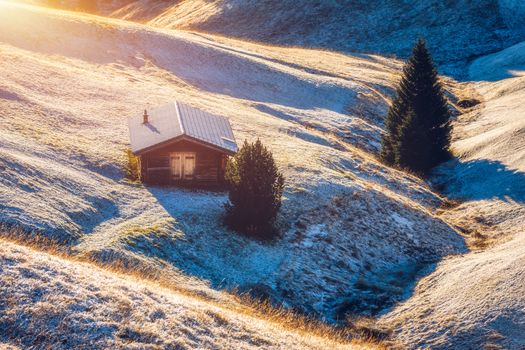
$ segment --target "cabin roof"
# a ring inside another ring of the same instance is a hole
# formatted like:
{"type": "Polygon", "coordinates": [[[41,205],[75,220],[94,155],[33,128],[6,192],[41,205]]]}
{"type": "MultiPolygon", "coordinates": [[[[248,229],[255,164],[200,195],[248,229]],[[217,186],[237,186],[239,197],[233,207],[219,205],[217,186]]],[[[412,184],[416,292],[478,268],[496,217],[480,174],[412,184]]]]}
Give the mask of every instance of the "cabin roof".
{"type": "Polygon", "coordinates": [[[224,117],[205,112],[189,105],[176,101],[148,111],[148,122],[144,124],[144,118],[142,115],[129,118],[128,122],[129,126],[131,146],[132,152],[136,154],[142,153],[180,138],[188,138],[231,154],[236,152],[238,148],[228,119],[224,117]]]}

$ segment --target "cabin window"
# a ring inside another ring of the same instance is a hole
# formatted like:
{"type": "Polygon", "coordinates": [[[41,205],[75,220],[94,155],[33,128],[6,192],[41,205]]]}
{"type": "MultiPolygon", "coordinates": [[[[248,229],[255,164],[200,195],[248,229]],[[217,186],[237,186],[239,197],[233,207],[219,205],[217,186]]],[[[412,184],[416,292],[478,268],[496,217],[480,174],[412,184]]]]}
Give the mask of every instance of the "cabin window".
{"type": "Polygon", "coordinates": [[[171,172],[173,180],[189,180],[193,179],[195,174],[196,154],[194,153],[173,153],[170,155],[171,163],[171,172]]]}
{"type": "Polygon", "coordinates": [[[158,170],[165,169],[169,168],[169,158],[167,157],[152,157],[148,159],[148,168],[151,170],[158,170]]]}

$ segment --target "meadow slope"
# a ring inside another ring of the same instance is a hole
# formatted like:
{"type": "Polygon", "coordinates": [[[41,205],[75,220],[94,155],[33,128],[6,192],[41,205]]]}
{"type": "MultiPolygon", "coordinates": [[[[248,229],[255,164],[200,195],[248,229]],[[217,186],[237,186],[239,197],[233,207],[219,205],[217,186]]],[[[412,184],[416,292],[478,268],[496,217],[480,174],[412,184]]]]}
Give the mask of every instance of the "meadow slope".
{"type": "MultiPolygon", "coordinates": [[[[207,34],[168,30],[181,11],[188,11],[188,27],[205,29],[224,28],[224,19],[245,7],[217,7],[219,2],[198,3],[191,12],[185,1],[146,20],[144,1],[136,2],[112,15],[149,23],[157,27],[0,2],[0,156],[0,220],[52,239],[77,259],[121,265],[161,273],[185,293],[166,291],[152,285],[4,242],[0,245],[2,293],[9,304],[0,304],[0,322],[10,327],[0,340],[17,346],[25,342],[63,340],[83,344],[91,333],[97,346],[158,346],[261,347],[322,348],[336,346],[314,336],[276,330],[274,325],[231,310],[239,307],[223,289],[248,292],[333,323],[350,316],[381,314],[380,325],[393,330],[397,340],[410,348],[429,347],[438,349],[517,348],[524,347],[524,229],[525,217],[523,121],[525,47],[522,43],[473,61],[467,73],[473,82],[461,85],[445,80],[451,92],[466,87],[482,102],[454,120],[453,150],[459,158],[440,167],[434,180],[449,198],[459,200],[454,207],[443,210],[444,200],[419,179],[381,165],[375,158],[383,122],[401,62],[374,55],[345,55],[327,51],[269,46],[207,34]],[[126,117],[176,98],[230,118],[237,140],[260,138],[273,152],[288,181],[279,224],[283,237],[271,243],[256,242],[233,233],[220,224],[225,193],[195,192],[133,184],[123,178],[124,152],[129,146],[126,117]],[[62,326],[54,339],[37,338],[50,321],[62,326]],[[69,319],[83,320],[71,340],[64,337],[69,319]],[[162,338],[155,335],[167,331],[184,335],[162,338]],[[84,304],[88,303],[106,311],[100,315],[84,304]],[[50,305],[62,302],[57,314],[50,311],[50,305]],[[159,309],[155,316],[139,310],[159,309]],[[32,328],[22,330],[30,318],[32,328]],[[147,323],[147,332],[136,327],[147,323]],[[463,236],[473,251],[468,253],[463,236]],[[415,287],[413,282],[427,274],[415,287]],[[136,303],[138,312],[128,306],[136,303]]],[[[456,45],[443,46],[436,56],[454,69],[457,62],[515,41],[520,21],[511,15],[524,9],[518,1],[485,2],[489,19],[461,22],[468,27],[453,43],[467,47],[458,55],[456,45]]],[[[255,30],[270,34],[267,26],[253,26],[244,33],[222,32],[276,42],[307,45],[320,37],[331,38],[323,31],[334,23],[310,26],[312,35],[291,29],[288,36],[262,37],[255,30]]],[[[419,26],[404,26],[400,20],[391,37],[373,33],[387,45],[377,50],[405,50],[419,26]]],[[[471,18],[478,2],[465,5],[448,19],[471,18]]],[[[435,19],[435,30],[448,35],[462,28],[435,19]]],[[[288,18],[288,2],[281,2],[276,20],[288,18]]],[[[362,32],[354,40],[373,45],[362,32]]],[[[305,25],[303,16],[289,27],[305,25]]],[[[324,10],[308,5],[307,11],[324,10]]]]}
{"type": "Polygon", "coordinates": [[[234,301],[226,296],[221,297],[221,302],[211,302],[174,291],[129,275],[111,273],[87,263],[73,262],[1,240],[0,245],[0,337],[0,348],[14,349],[18,348],[49,349],[205,349],[322,349],[330,348],[345,349],[375,349],[379,346],[333,340],[330,334],[314,335],[304,331],[290,330],[279,323],[278,318],[262,319],[257,317],[246,308],[237,305],[237,311],[232,311],[234,301]]]}
{"type": "Polygon", "coordinates": [[[370,152],[378,149],[382,123],[399,69],[399,62],[375,56],[343,55],[324,51],[265,46],[206,35],[160,29],[119,21],[0,2],[0,116],[4,131],[0,136],[0,220],[44,235],[68,247],[72,254],[103,262],[122,261],[135,266],[172,271],[172,278],[196,293],[213,294],[213,289],[241,289],[334,323],[355,314],[373,314],[407,296],[420,269],[442,257],[466,251],[462,236],[434,214],[444,201],[417,178],[381,165],[370,152]],[[280,224],[282,238],[265,244],[245,238],[226,229],[221,222],[226,194],[141,186],[124,180],[125,151],[129,146],[126,118],[143,110],[176,99],[230,118],[237,140],[260,138],[272,151],[287,180],[280,224]]]}
{"type": "Polygon", "coordinates": [[[474,60],[469,69],[472,84],[482,102],[455,121],[453,149],[460,159],[444,165],[440,170],[440,177],[445,193],[450,197],[461,201],[460,205],[442,215],[449,222],[463,228],[467,239],[475,252],[447,259],[439,263],[434,272],[420,282],[416,288],[414,296],[385,316],[381,321],[395,329],[399,340],[411,348],[427,346],[437,349],[452,349],[456,348],[473,349],[485,348],[504,349],[519,349],[525,347],[525,249],[525,140],[524,136],[525,120],[525,44],[521,43],[499,52],[474,60]]]}
{"type": "MultiPolygon", "coordinates": [[[[463,68],[472,58],[499,50],[519,41],[525,30],[525,4],[519,0],[460,0],[443,2],[438,0],[422,1],[378,0],[374,1],[362,0],[327,1],[303,0],[217,0],[213,1],[193,0],[175,1],[129,0],[108,2],[98,1],[98,14],[131,20],[164,28],[187,29],[218,33],[232,37],[244,38],[276,44],[325,48],[345,52],[371,52],[389,55],[407,56],[413,43],[419,35],[427,38],[435,57],[444,71],[464,77],[463,68]]],[[[76,0],[64,1],[65,6],[76,6],[76,0]]]]}

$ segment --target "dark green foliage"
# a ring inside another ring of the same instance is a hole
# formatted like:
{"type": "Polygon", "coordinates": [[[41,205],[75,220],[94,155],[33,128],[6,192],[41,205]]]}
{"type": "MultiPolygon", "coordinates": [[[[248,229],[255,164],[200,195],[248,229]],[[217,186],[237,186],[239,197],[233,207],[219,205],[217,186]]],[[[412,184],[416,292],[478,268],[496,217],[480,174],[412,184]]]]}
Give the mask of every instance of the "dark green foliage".
{"type": "Polygon", "coordinates": [[[226,205],[226,222],[236,230],[263,238],[270,238],[276,233],[273,225],[280,207],[284,184],[284,178],[277,168],[271,152],[258,140],[253,144],[246,141],[236,155],[228,162],[225,177],[229,185],[229,201],[226,205]]]}
{"type": "Polygon", "coordinates": [[[395,164],[395,144],[398,139],[398,128],[402,123],[408,111],[408,107],[405,99],[398,97],[402,94],[398,87],[396,99],[393,102],[389,110],[385,123],[386,134],[384,135],[382,140],[381,157],[384,162],[390,165],[395,164]]]}
{"type": "Polygon", "coordinates": [[[415,114],[413,111],[409,111],[406,117],[398,131],[398,140],[395,148],[394,158],[396,164],[403,168],[410,169],[418,173],[423,169],[432,167],[429,156],[431,150],[428,141],[428,134],[422,131],[415,114]]]}
{"type": "Polygon", "coordinates": [[[409,169],[419,174],[425,175],[434,167],[440,163],[449,159],[450,129],[450,113],[437,72],[424,40],[419,39],[413,49],[412,55],[403,68],[403,75],[396,92],[396,96],[389,110],[385,125],[386,132],[382,140],[381,158],[385,163],[409,169]]]}

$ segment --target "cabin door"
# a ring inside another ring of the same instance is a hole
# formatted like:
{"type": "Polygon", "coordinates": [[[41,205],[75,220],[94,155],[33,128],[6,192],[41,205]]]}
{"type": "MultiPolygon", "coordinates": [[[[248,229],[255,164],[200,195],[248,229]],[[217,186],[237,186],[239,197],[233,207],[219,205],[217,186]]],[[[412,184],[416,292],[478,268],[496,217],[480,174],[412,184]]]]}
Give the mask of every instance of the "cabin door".
{"type": "Polygon", "coordinates": [[[171,160],[171,172],[173,180],[180,180],[182,176],[182,155],[179,153],[173,153],[170,158],[171,160]]]}
{"type": "Polygon", "coordinates": [[[195,154],[193,153],[185,153],[183,157],[184,161],[183,168],[184,179],[189,180],[193,179],[195,171],[195,154]]]}
{"type": "Polygon", "coordinates": [[[172,153],[170,157],[171,161],[171,172],[173,180],[189,180],[193,179],[195,172],[195,163],[196,157],[195,153],[181,153],[172,153]]]}

